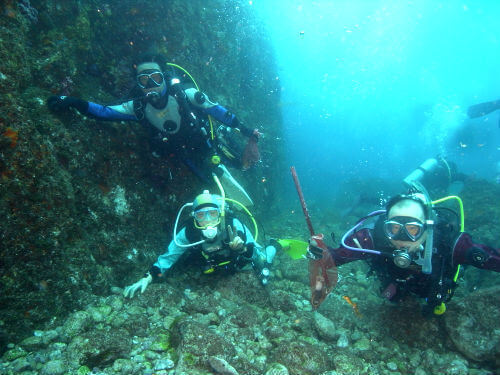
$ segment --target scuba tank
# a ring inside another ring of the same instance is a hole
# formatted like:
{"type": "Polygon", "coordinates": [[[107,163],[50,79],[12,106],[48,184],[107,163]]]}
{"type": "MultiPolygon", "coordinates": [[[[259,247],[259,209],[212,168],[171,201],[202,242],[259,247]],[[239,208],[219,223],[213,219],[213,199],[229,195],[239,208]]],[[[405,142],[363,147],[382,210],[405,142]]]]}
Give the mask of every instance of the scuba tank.
{"type": "Polygon", "coordinates": [[[412,183],[415,181],[421,181],[426,174],[431,172],[435,170],[438,166],[439,162],[436,158],[429,158],[423,162],[420,166],[409,174],[403,181],[406,186],[413,187],[412,183]]]}

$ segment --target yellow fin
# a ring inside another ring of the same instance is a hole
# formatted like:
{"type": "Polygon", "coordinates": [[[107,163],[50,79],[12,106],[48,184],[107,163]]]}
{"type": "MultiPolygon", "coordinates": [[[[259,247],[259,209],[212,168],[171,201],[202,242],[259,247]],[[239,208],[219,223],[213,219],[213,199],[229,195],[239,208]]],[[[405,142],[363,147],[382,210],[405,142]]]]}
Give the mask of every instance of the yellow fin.
{"type": "Polygon", "coordinates": [[[292,239],[281,239],[277,241],[282,247],[285,253],[286,253],[293,259],[301,259],[305,256],[307,251],[308,243],[304,241],[292,239]]]}

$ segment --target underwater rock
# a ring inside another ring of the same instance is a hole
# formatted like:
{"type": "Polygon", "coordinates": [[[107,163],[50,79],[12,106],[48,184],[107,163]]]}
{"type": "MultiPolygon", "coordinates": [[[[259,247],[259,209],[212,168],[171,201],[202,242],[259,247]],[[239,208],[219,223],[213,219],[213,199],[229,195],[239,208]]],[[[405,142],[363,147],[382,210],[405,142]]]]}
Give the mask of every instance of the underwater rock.
{"type": "Polygon", "coordinates": [[[282,364],[276,363],[275,363],[266,371],[265,375],[289,375],[288,369],[284,366],[282,364]]]}
{"type": "Polygon", "coordinates": [[[9,350],[4,353],[2,357],[2,360],[7,362],[16,360],[17,359],[25,356],[28,354],[27,351],[20,347],[16,347],[14,348],[9,350]]]}
{"type": "Polygon", "coordinates": [[[354,349],[360,352],[365,351],[367,351],[371,349],[371,343],[369,339],[365,337],[363,337],[354,343],[354,349]]]}
{"type": "Polygon", "coordinates": [[[173,360],[169,359],[162,359],[157,361],[156,360],[154,368],[156,370],[154,371],[163,370],[167,370],[171,369],[175,367],[175,364],[173,360]]]}
{"type": "Polygon", "coordinates": [[[83,332],[88,328],[89,328],[92,323],[90,314],[84,311],[78,311],[73,314],[66,321],[63,327],[63,333],[66,337],[71,338],[83,332]]]}
{"type": "Polygon", "coordinates": [[[29,351],[33,351],[39,349],[44,346],[43,340],[42,337],[38,336],[34,336],[24,339],[20,344],[20,346],[29,351]]]}
{"type": "MultiPolygon", "coordinates": [[[[125,374],[130,374],[135,373],[134,370],[134,365],[133,361],[125,359],[117,359],[113,364],[113,370],[118,373],[125,374]]],[[[91,373],[89,372],[91,371],[87,372],[82,371],[82,375],[86,375],[91,373]]],[[[86,370],[89,367],[85,366],[86,370]]],[[[80,371],[79,373],[76,375],[80,375],[80,371]]]]}
{"type": "Polygon", "coordinates": [[[337,331],[336,333],[334,322],[329,319],[325,317],[321,314],[317,312],[314,312],[314,326],[319,336],[326,341],[333,341],[338,335],[337,331]]]}
{"type": "Polygon", "coordinates": [[[331,356],[327,355],[319,344],[320,343],[314,344],[297,339],[292,341],[287,341],[283,340],[278,347],[271,351],[271,354],[268,361],[285,364],[290,374],[311,375],[316,375],[329,369],[334,367],[331,356]]]}
{"type": "Polygon", "coordinates": [[[214,356],[210,356],[212,357],[209,357],[209,362],[211,366],[218,374],[227,375],[239,375],[239,374],[228,362],[223,359],[219,357],[214,356]]]}
{"type": "Polygon", "coordinates": [[[341,332],[336,344],[338,348],[344,348],[348,346],[349,344],[349,340],[345,332],[341,332]]]}
{"type": "Polygon", "coordinates": [[[451,340],[459,351],[468,358],[475,361],[500,361],[500,331],[498,322],[500,321],[500,285],[470,293],[467,298],[459,299],[455,299],[450,303],[445,316],[445,326],[451,340]]]}
{"type": "Polygon", "coordinates": [[[26,17],[29,22],[36,24],[38,21],[38,13],[37,9],[32,6],[29,0],[22,0],[17,3],[18,8],[22,14],[26,17]]]}
{"type": "Polygon", "coordinates": [[[42,367],[41,374],[44,375],[61,375],[65,374],[67,370],[67,366],[65,364],[62,360],[51,360],[42,367]]]}
{"type": "Polygon", "coordinates": [[[221,334],[196,321],[191,317],[186,317],[180,319],[171,333],[171,342],[172,346],[177,348],[183,359],[184,364],[191,368],[196,365],[199,365],[207,362],[209,357],[214,356],[219,356],[223,355],[229,358],[234,357],[235,353],[234,344],[221,334]]]}
{"type": "Polygon", "coordinates": [[[90,368],[97,367],[111,366],[116,359],[128,357],[130,352],[131,344],[130,340],[124,340],[123,338],[128,336],[128,332],[123,329],[115,329],[111,330],[105,329],[96,329],[91,332],[88,332],[83,335],[74,338],[68,347],[68,357],[73,363],[84,364],[90,368]]]}
{"type": "Polygon", "coordinates": [[[396,363],[394,362],[387,362],[386,364],[388,369],[392,371],[396,371],[398,368],[396,363]]]}
{"type": "Polygon", "coordinates": [[[451,362],[444,372],[444,375],[469,375],[469,370],[467,361],[457,359],[452,361],[451,362]]]}
{"type": "Polygon", "coordinates": [[[285,311],[293,311],[297,310],[297,306],[295,303],[294,296],[286,291],[282,290],[272,290],[269,294],[270,300],[272,305],[274,309],[285,311]]]}

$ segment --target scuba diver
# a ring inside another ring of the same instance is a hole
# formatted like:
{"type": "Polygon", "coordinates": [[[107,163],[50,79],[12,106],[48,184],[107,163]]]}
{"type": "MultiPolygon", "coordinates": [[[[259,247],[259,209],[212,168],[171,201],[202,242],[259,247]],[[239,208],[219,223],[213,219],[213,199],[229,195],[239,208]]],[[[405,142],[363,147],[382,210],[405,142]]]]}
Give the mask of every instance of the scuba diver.
{"type": "Polygon", "coordinates": [[[424,186],[428,186],[438,193],[445,192],[450,195],[459,195],[463,189],[465,181],[467,180],[468,176],[463,173],[458,171],[457,165],[453,162],[446,159],[439,155],[437,156],[426,160],[417,168],[408,175],[403,181],[405,185],[411,188],[414,181],[418,181],[424,186]]]}
{"type": "Polygon", "coordinates": [[[474,243],[470,235],[464,232],[463,206],[459,197],[451,196],[431,202],[427,191],[420,182],[425,173],[420,173],[416,170],[405,179],[405,183],[410,186],[408,193],[395,196],[387,202],[384,210],[375,211],[363,218],[351,229],[345,233],[338,248],[327,248],[324,252],[312,236],[307,254],[310,259],[317,260],[330,255],[334,261],[328,268],[362,259],[368,261],[383,283],[383,296],[394,303],[400,301],[411,294],[424,298],[427,303],[423,310],[424,315],[431,313],[441,316],[446,310],[445,303],[451,299],[456,287],[461,265],[471,265],[482,269],[500,272],[500,250],[482,244],[474,243]],[[461,215],[456,214],[453,210],[435,205],[455,198],[460,206],[461,215]]]}
{"type": "MultiPolygon", "coordinates": [[[[193,203],[187,203],[179,211],[174,228],[173,239],[168,246],[167,252],[159,256],[157,260],[147,273],[137,282],[125,288],[123,296],[132,298],[137,290],[144,292],[150,283],[164,279],[166,273],[184,254],[194,255],[203,265],[203,273],[207,274],[216,273],[232,273],[249,264],[252,266],[263,285],[267,285],[270,275],[270,267],[279,246],[277,241],[264,248],[259,245],[250,231],[239,219],[229,214],[226,201],[238,202],[225,198],[224,194],[220,195],[211,194],[206,190],[194,199],[193,203]],[[189,219],[181,230],[177,232],[178,223],[183,211],[191,205],[191,214],[189,219]]],[[[256,229],[258,229],[250,213],[256,229]]]]}
{"type": "Polygon", "coordinates": [[[71,108],[77,109],[81,114],[103,120],[129,121],[134,120],[147,124],[157,142],[164,145],[165,154],[173,153],[198,177],[204,182],[208,181],[214,170],[219,176],[226,175],[232,179],[224,165],[220,163],[221,157],[233,167],[242,168],[258,161],[257,141],[261,135],[258,130],[245,127],[235,115],[219,104],[213,102],[202,92],[195,88],[186,88],[174,74],[173,66],[181,68],[174,64],[167,64],[163,56],[156,54],[147,54],[142,57],[136,67],[136,81],[140,97],[114,105],[107,106],[68,96],[51,96],[47,102],[49,109],[56,112],[67,110],[71,108]],[[250,140],[247,147],[251,152],[245,152],[245,156],[251,160],[243,160],[226,146],[221,144],[214,131],[210,115],[230,129],[237,129],[250,140]],[[171,73],[162,70],[168,66],[172,68],[171,73]]]}

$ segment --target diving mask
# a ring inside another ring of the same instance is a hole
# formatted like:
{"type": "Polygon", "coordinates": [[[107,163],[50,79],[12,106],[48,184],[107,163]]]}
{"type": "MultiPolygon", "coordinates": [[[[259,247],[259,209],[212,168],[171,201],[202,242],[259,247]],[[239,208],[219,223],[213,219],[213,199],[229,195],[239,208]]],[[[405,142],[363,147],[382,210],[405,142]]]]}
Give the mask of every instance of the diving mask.
{"type": "Polygon", "coordinates": [[[212,207],[207,207],[194,211],[193,214],[195,221],[196,227],[200,229],[205,239],[211,240],[217,236],[218,231],[217,227],[220,222],[220,212],[218,208],[212,207]]]}
{"type": "Polygon", "coordinates": [[[158,87],[164,82],[164,77],[162,72],[158,71],[152,71],[154,72],[146,73],[141,73],[136,76],[138,86],[143,89],[147,89],[151,88],[158,87]]]}
{"type": "Polygon", "coordinates": [[[212,207],[207,207],[194,211],[193,215],[198,222],[199,223],[209,221],[216,221],[218,220],[220,215],[220,211],[218,208],[212,207]]]}
{"type": "Polygon", "coordinates": [[[422,236],[425,231],[425,224],[416,218],[404,216],[397,216],[384,221],[384,232],[387,237],[392,240],[401,241],[408,241],[415,242],[419,240],[422,236]]]}

